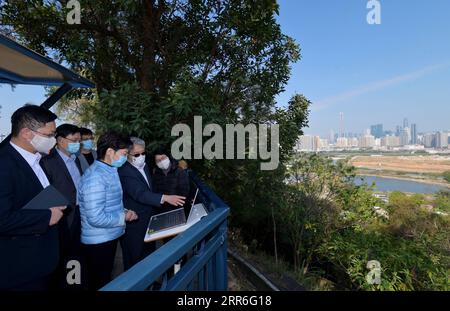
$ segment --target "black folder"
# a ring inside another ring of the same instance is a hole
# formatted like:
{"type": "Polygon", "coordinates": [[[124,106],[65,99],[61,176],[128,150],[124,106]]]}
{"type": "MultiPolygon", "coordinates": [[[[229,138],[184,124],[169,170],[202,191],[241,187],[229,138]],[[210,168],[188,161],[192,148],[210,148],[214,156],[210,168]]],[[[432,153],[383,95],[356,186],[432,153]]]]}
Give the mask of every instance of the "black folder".
{"type": "Polygon", "coordinates": [[[67,206],[69,203],[65,196],[60,193],[54,186],[50,185],[43,190],[23,207],[23,209],[34,210],[44,209],[48,209],[52,207],[61,206],[67,206]]]}

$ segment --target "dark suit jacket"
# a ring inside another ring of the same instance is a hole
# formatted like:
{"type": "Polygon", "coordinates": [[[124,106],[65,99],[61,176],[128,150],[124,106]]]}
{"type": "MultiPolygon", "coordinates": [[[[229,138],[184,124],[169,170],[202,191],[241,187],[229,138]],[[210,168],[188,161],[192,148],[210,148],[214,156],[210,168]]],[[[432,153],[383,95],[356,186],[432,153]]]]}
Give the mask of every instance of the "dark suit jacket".
{"type": "Polygon", "coordinates": [[[133,222],[128,222],[126,226],[126,232],[122,238],[123,259],[125,269],[129,268],[147,255],[144,248],[144,238],[151,215],[163,212],[160,203],[162,194],[154,193],[153,190],[151,175],[147,165],[144,168],[149,184],[148,185],[141,173],[132,165],[127,162],[118,170],[123,190],[123,202],[125,208],[135,211],[138,215],[138,220],[133,222]]]}
{"type": "Polygon", "coordinates": [[[130,209],[138,213],[146,213],[150,210],[155,210],[159,211],[162,194],[153,192],[152,177],[149,169],[147,165],[144,168],[149,185],[146,181],[137,168],[136,168],[127,161],[118,171],[122,185],[124,205],[126,209],[130,209]]]}
{"type": "MultiPolygon", "coordinates": [[[[46,174],[51,185],[52,185],[66,197],[70,203],[68,209],[64,211],[64,216],[59,223],[61,243],[64,253],[70,252],[72,248],[77,248],[80,240],[81,228],[80,213],[79,209],[76,205],[77,191],[69,172],[64,161],[55,148],[51,150],[50,154],[41,159],[40,164],[46,174]]],[[[79,159],[76,157],[75,161],[81,176],[82,174],[81,167],[79,159]]]]}
{"type": "Polygon", "coordinates": [[[21,155],[8,143],[0,149],[0,289],[13,288],[51,274],[57,266],[59,249],[58,236],[57,226],[48,227],[51,215],[50,210],[23,210],[21,209],[43,189],[42,185],[32,169],[21,155]]]}

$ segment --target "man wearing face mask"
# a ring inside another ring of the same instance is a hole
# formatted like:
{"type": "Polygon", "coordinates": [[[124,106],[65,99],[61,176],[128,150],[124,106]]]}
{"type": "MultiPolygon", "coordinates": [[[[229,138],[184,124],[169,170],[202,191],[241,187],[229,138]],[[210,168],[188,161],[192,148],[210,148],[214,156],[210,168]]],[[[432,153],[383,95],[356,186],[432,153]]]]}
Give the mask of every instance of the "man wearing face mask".
{"type": "Polygon", "coordinates": [[[57,145],[47,156],[43,157],[40,163],[48,178],[50,183],[66,197],[70,203],[59,225],[60,237],[60,262],[55,276],[54,285],[57,288],[70,289],[76,289],[79,285],[69,285],[66,280],[67,268],[67,263],[71,260],[76,260],[81,261],[80,252],[80,235],[81,231],[80,214],[77,199],[77,191],[82,173],[80,162],[76,155],[79,151],[81,137],[79,128],[71,124],[63,124],[57,127],[56,132],[57,145]]]}
{"type": "Polygon", "coordinates": [[[161,204],[168,204],[172,206],[183,206],[186,197],[181,196],[158,193],[153,190],[151,171],[146,164],[145,142],[141,139],[136,137],[130,137],[133,144],[128,156],[128,162],[123,165],[119,170],[119,174],[123,190],[123,197],[124,205],[126,209],[135,211],[139,217],[137,221],[128,223],[125,232],[121,239],[121,245],[123,253],[124,270],[128,269],[151,253],[155,248],[154,243],[145,243],[143,241],[150,217],[155,214],[163,212],[161,208],[161,204]]]}
{"type": "Polygon", "coordinates": [[[80,128],[81,140],[81,147],[78,156],[82,170],[84,173],[90,165],[92,165],[97,158],[97,153],[95,149],[94,151],[94,146],[93,133],[90,129],[86,128],[80,128]]]}
{"type": "Polygon", "coordinates": [[[31,105],[27,105],[14,112],[11,118],[12,127],[11,136],[11,141],[0,150],[0,289],[19,290],[44,290],[49,288],[50,277],[56,268],[58,262],[59,244],[58,231],[55,225],[62,219],[64,207],[55,207],[43,210],[24,210],[23,207],[50,184],[48,179],[39,163],[42,153],[48,153],[55,143],[55,123],[56,115],[42,107],[31,105]]]}

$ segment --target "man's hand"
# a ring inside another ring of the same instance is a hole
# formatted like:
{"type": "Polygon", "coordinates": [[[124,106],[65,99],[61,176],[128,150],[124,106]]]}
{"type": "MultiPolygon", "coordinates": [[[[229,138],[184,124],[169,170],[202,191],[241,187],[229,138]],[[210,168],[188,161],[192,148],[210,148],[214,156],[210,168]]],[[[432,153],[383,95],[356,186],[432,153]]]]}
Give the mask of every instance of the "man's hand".
{"type": "Polygon", "coordinates": [[[138,215],[133,211],[132,210],[128,210],[125,215],[125,221],[129,222],[134,221],[138,219],[138,215]]]}
{"type": "Polygon", "coordinates": [[[185,203],[185,197],[176,195],[163,195],[163,203],[169,203],[170,205],[177,206],[183,206],[185,203]]]}
{"type": "Polygon", "coordinates": [[[54,207],[50,208],[51,213],[51,217],[49,222],[49,226],[52,226],[58,223],[62,217],[63,215],[63,210],[66,209],[67,206],[57,206],[59,207],[54,207]]]}

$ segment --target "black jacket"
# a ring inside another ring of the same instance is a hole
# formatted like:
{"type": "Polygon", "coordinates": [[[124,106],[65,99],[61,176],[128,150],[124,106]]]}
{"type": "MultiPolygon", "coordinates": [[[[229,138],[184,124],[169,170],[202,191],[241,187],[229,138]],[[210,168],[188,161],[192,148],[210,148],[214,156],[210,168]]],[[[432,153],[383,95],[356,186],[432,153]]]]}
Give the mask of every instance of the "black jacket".
{"type": "Polygon", "coordinates": [[[21,210],[27,203],[44,189],[32,169],[21,155],[8,143],[0,149],[0,289],[13,288],[51,274],[57,266],[59,249],[58,231],[56,226],[48,227],[51,215],[50,210],[21,210]]]}
{"type": "Polygon", "coordinates": [[[151,216],[163,212],[160,202],[162,197],[162,193],[155,193],[152,184],[152,177],[147,165],[144,168],[148,182],[148,185],[140,171],[127,161],[118,171],[122,186],[123,192],[123,203],[125,208],[134,211],[138,214],[138,220],[131,222],[127,222],[126,227],[126,231],[121,240],[124,266],[125,271],[138,262],[149,253],[145,251],[144,238],[148,225],[151,216]]]}
{"type": "Polygon", "coordinates": [[[172,160],[167,176],[160,168],[156,167],[154,170],[153,178],[154,186],[156,192],[165,194],[170,195],[176,195],[188,197],[189,193],[189,177],[186,171],[178,167],[178,161],[172,160]]]}
{"type": "MultiPolygon", "coordinates": [[[[62,158],[55,148],[51,150],[50,154],[41,159],[40,164],[46,174],[51,185],[52,185],[66,197],[70,203],[70,205],[64,212],[64,217],[60,220],[59,225],[61,242],[61,246],[63,248],[63,253],[68,255],[71,252],[78,252],[81,230],[81,226],[80,213],[79,209],[76,205],[77,191],[69,172],[62,158]]],[[[76,157],[75,162],[81,176],[82,172],[80,162],[76,157]]]]}

